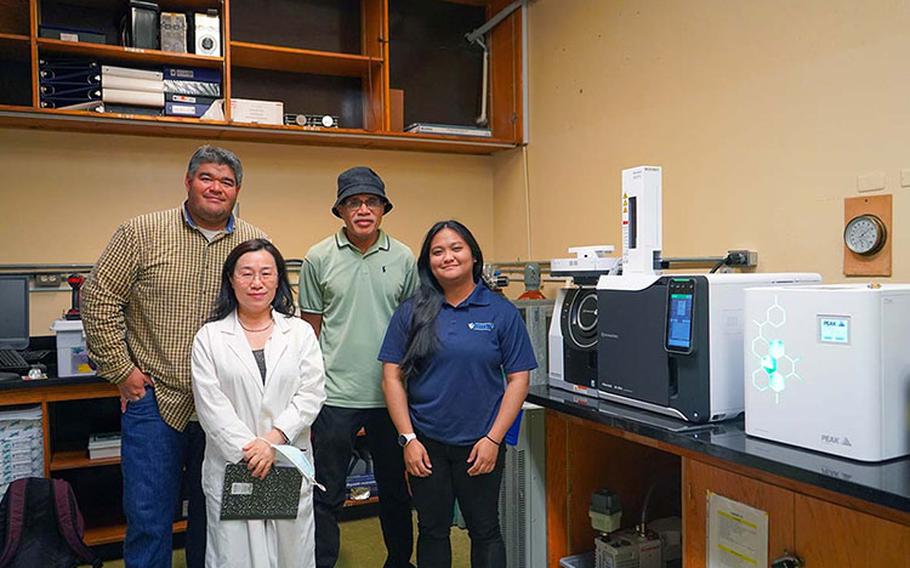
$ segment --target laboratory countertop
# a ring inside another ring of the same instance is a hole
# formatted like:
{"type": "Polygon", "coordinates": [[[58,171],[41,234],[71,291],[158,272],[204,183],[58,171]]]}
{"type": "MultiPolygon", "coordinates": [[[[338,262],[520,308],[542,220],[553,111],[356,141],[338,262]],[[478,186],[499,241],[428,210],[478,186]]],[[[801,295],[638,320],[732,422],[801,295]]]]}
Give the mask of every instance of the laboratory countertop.
{"type": "Polygon", "coordinates": [[[542,385],[531,386],[527,400],[546,408],[627,432],[679,448],[771,474],[905,512],[910,512],[910,457],[874,463],[854,461],[765,440],[746,435],[743,417],[721,423],[696,426],[680,421],[613,403],[590,398],[542,385]]]}

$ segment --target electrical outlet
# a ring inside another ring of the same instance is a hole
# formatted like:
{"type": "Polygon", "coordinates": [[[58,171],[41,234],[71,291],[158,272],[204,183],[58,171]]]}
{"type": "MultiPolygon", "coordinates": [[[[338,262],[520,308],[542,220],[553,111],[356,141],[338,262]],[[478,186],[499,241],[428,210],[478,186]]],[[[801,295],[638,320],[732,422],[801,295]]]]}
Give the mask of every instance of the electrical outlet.
{"type": "Polygon", "coordinates": [[[55,274],[41,273],[34,276],[34,280],[36,287],[45,288],[56,288],[61,285],[62,279],[60,274],[55,274]]]}
{"type": "Polygon", "coordinates": [[[758,255],[757,251],[745,250],[731,250],[726,253],[729,258],[727,266],[748,267],[756,267],[758,263],[758,255]]]}

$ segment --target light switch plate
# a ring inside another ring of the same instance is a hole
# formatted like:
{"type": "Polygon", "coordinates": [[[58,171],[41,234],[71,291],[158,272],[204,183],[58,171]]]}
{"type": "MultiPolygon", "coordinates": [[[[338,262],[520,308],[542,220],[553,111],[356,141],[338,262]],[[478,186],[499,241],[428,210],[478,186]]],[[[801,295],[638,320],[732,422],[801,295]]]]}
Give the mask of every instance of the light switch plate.
{"type": "Polygon", "coordinates": [[[901,169],[900,174],[900,179],[901,187],[910,187],[910,169],[901,169]]]}
{"type": "Polygon", "coordinates": [[[868,192],[882,190],[886,188],[886,178],[884,172],[878,171],[859,175],[857,178],[857,191],[862,192],[868,192]]]}

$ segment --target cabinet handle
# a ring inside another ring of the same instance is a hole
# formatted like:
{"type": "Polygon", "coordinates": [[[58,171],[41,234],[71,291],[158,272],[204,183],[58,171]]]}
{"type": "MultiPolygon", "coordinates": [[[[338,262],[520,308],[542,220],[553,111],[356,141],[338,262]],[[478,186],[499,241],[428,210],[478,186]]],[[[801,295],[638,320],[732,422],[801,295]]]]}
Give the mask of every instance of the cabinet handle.
{"type": "Polygon", "coordinates": [[[785,551],[784,555],[772,561],[771,568],[803,568],[805,565],[802,560],[798,557],[785,551]]]}

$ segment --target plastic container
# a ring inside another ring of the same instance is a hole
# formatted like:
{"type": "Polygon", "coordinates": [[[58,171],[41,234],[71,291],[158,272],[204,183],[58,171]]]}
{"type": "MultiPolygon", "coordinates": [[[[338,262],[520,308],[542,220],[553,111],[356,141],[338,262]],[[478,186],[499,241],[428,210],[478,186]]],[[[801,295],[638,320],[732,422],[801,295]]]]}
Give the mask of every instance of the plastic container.
{"type": "Polygon", "coordinates": [[[88,356],[82,320],[55,320],[51,328],[56,334],[58,377],[68,377],[91,376],[95,374],[88,356]]]}
{"type": "Polygon", "coordinates": [[[559,562],[559,568],[594,568],[594,553],[592,552],[583,553],[561,558],[559,562]]]}

